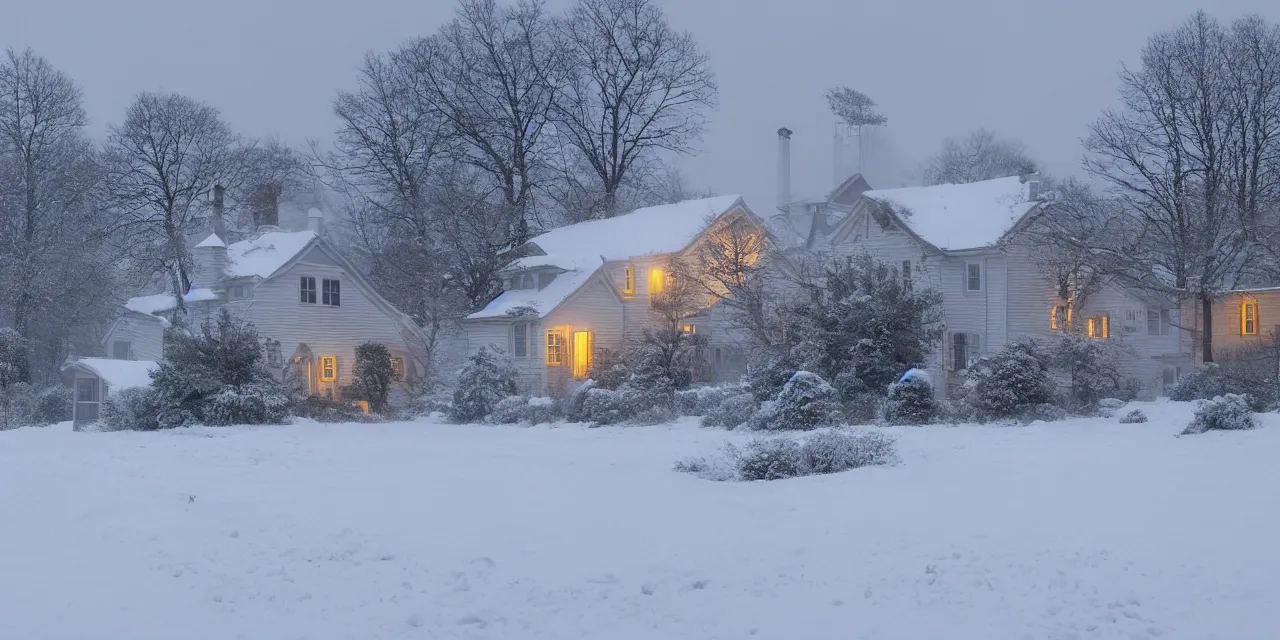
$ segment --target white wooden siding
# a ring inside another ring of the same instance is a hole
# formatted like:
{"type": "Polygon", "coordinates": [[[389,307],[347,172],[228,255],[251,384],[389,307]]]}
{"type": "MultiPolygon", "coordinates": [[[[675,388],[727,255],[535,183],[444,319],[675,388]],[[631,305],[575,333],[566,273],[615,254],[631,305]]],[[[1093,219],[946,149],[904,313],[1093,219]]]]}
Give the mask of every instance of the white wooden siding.
{"type": "Polygon", "coordinates": [[[130,343],[130,359],[159,362],[162,358],[163,350],[163,326],[159,319],[142,317],[133,313],[127,313],[115,323],[105,339],[106,351],[104,355],[109,358],[114,357],[113,345],[117,342],[126,341],[130,343]]]}

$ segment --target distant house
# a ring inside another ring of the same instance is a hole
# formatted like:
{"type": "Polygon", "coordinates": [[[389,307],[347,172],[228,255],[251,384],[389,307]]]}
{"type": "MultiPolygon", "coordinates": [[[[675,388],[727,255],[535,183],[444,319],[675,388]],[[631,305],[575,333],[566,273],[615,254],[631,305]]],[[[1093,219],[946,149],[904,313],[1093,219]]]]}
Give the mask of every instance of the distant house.
{"type": "MultiPolygon", "coordinates": [[[[1280,339],[1280,287],[1255,287],[1230,291],[1213,301],[1211,334],[1214,360],[1222,360],[1246,355],[1251,351],[1266,347],[1275,347],[1280,339]]],[[[1182,316],[1185,330],[1184,349],[1198,365],[1203,360],[1202,343],[1205,325],[1201,303],[1197,300],[1189,300],[1184,303],[1182,316]]]]}
{"type": "Polygon", "coordinates": [[[1146,396],[1158,395],[1190,363],[1179,336],[1180,316],[1176,303],[1107,282],[1081,300],[1072,300],[1072,294],[1046,274],[1036,236],[1028,231],[1038,216],[1054,215],[1053,202],[1040,197],[1036,178],[1016,176],[967,184],[863,191],[849,212],[835,224],[816,248],[842,261],[864,253],[898,268],[905,281],[935,288],[943,297],[944,338],[929,365],[942,394],[955,382],[954,375],[979,358],[993,353],[1020,337],[1047,338],[1069,329],[1094,339],[1111,340],[1122,346],[1121,375],[1139,382],[1146,396]]]}
{"type": "MultiPolygon", "coordinates": [[[[224,308],[254,324],[263,342],[266,364],[280,377],[290,374],[303,381],[312,395],[339,397],[344,386],[350,385],[355,347],[368,341],[382,343],[392,352],[394,366],[406,386],[425,371],[420,354],[424,353],[424,338],[414,322],[387,302],[320,233],[319,212],[314,212],[310,230],[288,232],[275,227],[262,227],[247,239],[227,245],[216,231],[193,247],[195,267],[190,290],[183,298],[191,327],[198,328],[224,308]]],[[[171,293],[130,298],[121,317],[109,329],[103,339],[104,352],[114,360],[162,361],[163,330],[170,324],[177,302],[171,293]]]]}
{"type": "MultiPolygon", "coordinates": [[[[505,290],[482,310],[470,315],[463,322],[470,353],[482,347],[497,348],[512,358],[519,372],[522,391],[537,394],[561,394],[576,380],[585,379],[599,349],[621,350],[655,323],[649,300],[667,285],[671,260],[691,252],[709,237],[706,230],[740,223],[763,232],[763,227],[739,195],[703,199],[641,209],[614,218],[569,225],[534,237],[519,249],[521,256],[501,273],[505,290]]],[[[688,319],[683,329],[706,338],[706,359],[713,376],[721,379],[736,378],[746,369],[742,346],[710,302],[706,310],[688,319]]]]}

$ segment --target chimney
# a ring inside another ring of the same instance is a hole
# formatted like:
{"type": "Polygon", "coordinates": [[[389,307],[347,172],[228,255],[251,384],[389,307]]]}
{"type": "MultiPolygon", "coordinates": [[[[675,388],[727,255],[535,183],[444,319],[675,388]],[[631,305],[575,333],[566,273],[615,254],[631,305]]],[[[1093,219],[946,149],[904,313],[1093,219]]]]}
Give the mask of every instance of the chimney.
{"type": "Polygon", "coordinates": [[[225,189],[222,185],[218,184],[213,187],[212,220],[213,232],[224,242],[228,239],[226,230],[224,214],[224,195],[225,189]]]}
{"type": "Polygon", "coordinates": [[[1020,180],[1027,185],[1027,196],[1029,201],[1035,201],[1040,200],[1042,195],[1040,189],[1040,177],[1038,171],[1020,175],[1020,180]]]}
{"type": "Polygon", "coordinates": [[[318,208],[310,208],[307,213],[307,228],[318,235],[322,235],[324,230],[324,225],[323,214],[318,208]]]}
{"type": "Polygon", "coordinates": [[[790,139],[793,132],[784,126],[777,131],[778,136],[777,197],[777,203],[780,208],[791,203],[791,178],[790,155],[790,139]]]}

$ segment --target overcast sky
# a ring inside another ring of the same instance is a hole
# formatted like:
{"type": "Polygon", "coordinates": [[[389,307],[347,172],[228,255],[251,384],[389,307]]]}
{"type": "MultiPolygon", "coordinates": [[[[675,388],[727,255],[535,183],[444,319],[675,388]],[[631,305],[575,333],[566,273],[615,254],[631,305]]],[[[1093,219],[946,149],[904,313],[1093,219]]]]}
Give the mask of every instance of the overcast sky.
{"type": "MultiPolygon", "coordinates": [[[[1186,0],[884,0],[660,0],[674,26],[692,31],[709,53],[720,84],[720,105],[698,155],[682,162],[692,184],[725,193],[743,193],[758,211],[769,211],[775,199],[777,127],[793,128],[793,185],[799,195],[818,195],[831,188],[832,124],[822,95],[829,86],[845,83],[874,97],[889,120],[891,140],[903,166],[913,165],[933,151],[944,138],[982,125],[1023,141],[1049,172],[1078,172],[1081,135],[1100,110],[1114,103],[1118,65],[1136,58],[1148,34],[1175,26],[1206,2],[1186,0]]],[[[136,91],[163,89],[185,93],[215,105],[240,132],[260,136],[274,133],[291,142],[328,138],[335,125],[330,105],[337,89],[351,87],[363,52],[390,48],[412,36],[431,33],[453,13],[452,0],[218,0],[2,0],[7,7],[0,23],[0,47],[32,47],[82,85],[96,134],[120,118],[136,91]]],[[[1216,0],[1209,11],[1226,21],[1250,12],[1280,22],[1280,3],[1273,0],[1216,0]]],[[[565,7],[570,0],[551,0],[552,8],[565,7]]]]}

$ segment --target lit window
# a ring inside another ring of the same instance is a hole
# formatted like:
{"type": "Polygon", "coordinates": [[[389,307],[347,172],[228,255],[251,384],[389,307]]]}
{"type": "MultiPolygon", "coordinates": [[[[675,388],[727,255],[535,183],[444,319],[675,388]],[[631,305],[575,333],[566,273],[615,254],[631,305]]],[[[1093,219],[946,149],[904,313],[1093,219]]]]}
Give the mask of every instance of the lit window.
{"type": "Polygon", "coordinates": [[[305,304],[314,304],[317,302],[316,289],[316,282],[314,277],[309,277],[303,276],[301,279],[301,302],[305,304]]]}
{"type": "Polygon", "coordinates": [[[697,329],[696,325],[692,324],[684,324],[681,329],[683,333],[689,335],[693,335],[697,333],[697,329]]]}
{"type": "Polygon", "coordinates": [[[635,270],[634,265],[628,265],[624,266],[623,273],[623,281],[622,292],[623,296],[629,298],[634,296],[635,292],[635,270]]]}
{"type": "Polygon", "coordinates": [[[650,296],[662,293],[665,289],[665,285],[668,283],[663,269],[659,268],[653,268],[649,270],[648,284],[648,288],[650,296]]]}
{"type": "Polygon", "coordinates": [[[970,263],[966,265],[966,291],[982,291],[982,268],[980,263],[970,263]]]}
{"type": "Polygon", "coordinates": [[[565,332],[561,329],[548,329],[546,333],[546,364],[549,366],[563,366],[566,362],[565,354],[566,342],[565,332]]]}
{"type": "Polygon", "coordinates": [[[528,331],[528,327],[527,323],[515,323],[512,327],[512,352],[514,357],[525,358],[528,354],[528,346],[527,341],[528,331]]]}
{"type": "Polygon", "coordinates": [[[1258,301],[1255,299],[1246,299],[1241,302],[1241,335],[1258,335],[1259,319],[1258,301]]]}
{"type": "Polygon", "coordinates": [[[1109,337],[1109,315],[1102,315],[1088,318],[1087,323],[1087,336],[1091,338],[1096,338],[1100,339],[1109,337]]]}
{"type": "Polygon", "coordinates": [[[323,293],[323,304],[331,306],[340,306],[340,281],[335,279],[325,279],[322,281],[323,293]]]}
{"type": "Polygon", "coordinates": [[[399,381],[403,381],[405,378],[405,370],[403,357],[391,357],[391,366],[394,380],[399,381]]]}
{"type": "Polygon", "coordinates": [[[1058,330],[1061,324],[1059,318],[1064,309],[1059,305],[1052,306],[1049,321],[1049,328],[1052,330],[1058,330]]]}
{"type": "Polygon", "coordinates": [[[337,380],[337,360],[336,356],[321,356],[320,370],[320,374],[319,378],[321,382],[332,382],[337,380]]]}
{"type": "Polygon", "coordinates": [[[593,337],[590,331],[583,330],[573,332],[573,377],[577,379],[583,379],[587,377],[593,360],[593,337]]]}

